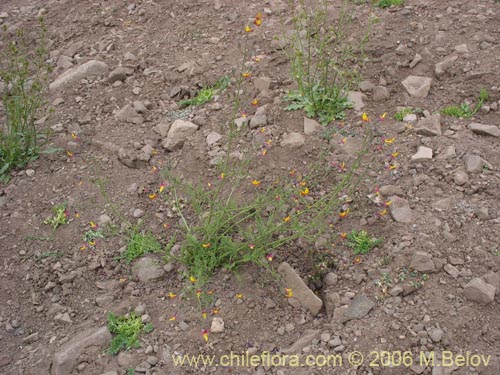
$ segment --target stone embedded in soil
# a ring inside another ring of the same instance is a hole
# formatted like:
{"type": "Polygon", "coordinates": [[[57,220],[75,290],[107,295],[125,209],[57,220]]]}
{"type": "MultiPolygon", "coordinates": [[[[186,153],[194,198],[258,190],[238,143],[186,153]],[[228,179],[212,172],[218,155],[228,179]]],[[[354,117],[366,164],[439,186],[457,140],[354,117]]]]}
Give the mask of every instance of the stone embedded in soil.
{"type": "Polygon", "coordinates": [[[435,65],[435,74],[439,79],[443,78],[445,74],[454,64],[458,58],[458,56],[456,55],[451,55],[453,56],[449,56],[440,62],[435,65]]]}
{"type": "Polygon", "coordinates": [[[128,68],[121,67],[117,67],[117,68],[110,72],[108,76],[107,81],[108,83],[112,84],[117,81],[125,81],[128,75],[132,73],[132,70],[128,68]]]}
{"type": "Polygon", "coordinates": [[[286,354],[294,354],[301,353],[303,348],[310,344],[317,336],[320,332],[319,330],[306,330],[303,335],[288,348],[281,349],[281,353],[286,354]]]}
{"type": "Polygon", "coordinates": [[[418,162],[422,162],[432,160],[433,154],[433,150],[430,148],[422,146],[419,146],[418,149],[417,153],[413,154],[411,158],[411,162],[413,163],[418,162]]]}
{"type": "Polygon", "coordinates": [[[143,257],[136,261],[132,269],[132,274],[143,283],[160,279],[165,275],[165,272],[161,265],[158,261],[152,258],[148,257],[143,257]]]}
{"type": "Polygon", "coordinates": [[[163,147],[168,151],[174,151],[182,148],[185,141],[197,131],[199,127],[195,124],[189,121],[177,119],[172,124],[168,132],[167,138],[163,141],[163,147]]]}
{"type": "Polygon", "coordinates": [[[465,167],[465,171],[469,173],[479,173],[483,171],[483,168],[485,164],[482,158],[477,155],[465,155],[463,158],[464,163],[465,167]]]}
{"type": "Polygon", "coordinates": [[[358,86],[361,91],[366,92],[372,92],[375,88],[376,87],[371,81],[365,80],[366,81],[361,81],[358,86]]]}
{"type": "Polygon", "coordinates": [[[466,44],[462,44],[454,47],[455,52],[459,54],[464,54],[469,53],[469,50],[466,44]]]}
{"type": "Polygon", "coordinates": [[[258,114],[260,115],[255,115],[250,118],[250,120],[249,125],[251,129],[254,129],[265,126],[267,123],[267,116],[264,114],[258,114]]]}
{"type": "Polygon", "coordinates": [[[485,282],[495,287],[497,296],[499,293],[500,295],[500,271],[495,273],[496,272],[491,271],[481,277],[485,282]]]}
{"type": "Polygon", "coordinates": [[[344,312],[340,322],[344,323],[354,319],[360,319],[366,316],[376,304],[367,297],[363,295],[359,295],[361,296],[356,296],[348,307],[344,312]]]}
{"type": "Polygon", "coordinates": [[[469,178],[468,174],[464,171],[459,169],[454,172],[453,177],[454,182],[459,186],[465,185],[465,184],[469,182],[469,178]]]}
{"type": "Polygon", "coordinates": [[[432,79],[427,77],[413,76],[408,76],[402,83],[402,84],[406,90],[411,96],[419,98],[426,98],[428,94],[431,87],[432,79]]]}
{"type": "Polygon", "coordinates": [[[473,133],[481,135],[491,136],[496,137],[500,137],[500,129],[498,126],[492,125],[486,125],[478,123],[472,123],[468,125],[468,129],[470,129],[473,133]]]}
{"type": "Polygon", "coordinates": [[[366,97],[366,95],[360,92],[354,91],[348,94],[347,98],[348,102],[352,105],[354,110],[356,111],[360,111],[361,110],[365,107],[365,103],[363,101],[366,97]]]}
{"type": "Polygon", "coordinates": [[[103,348],[110,342],[112,337],[107,327],[102,327],[98,329],[89,329],[79,334],[61,347],[54,355],[51,370],[51,375],[67,375],[72,374],[78,358],[82,355],[86,348],[92,346],[103,348]]]}
{"type": "Polygon", "coordinates": [[[428,334],[431,340],[435,343],[437,343],[441,341],[444,335],[444,331],[442,329],[438,328],[433,328],[428,331],[428,334]]]}
{"type": "Polygon", "coordinates": [[[387,87],[383,86],[376,86],[373,92],[373,100],[376,102],[384,101],[389,99],[390,97],[390,93],[387,87]]]}
{"type": "Polygon", "coordinates": [[[390,214],[396,222],[405,223],[411,223],[413,220],[413,213],[407,201],[399,196],[390,196],[388,200],[392,202],[389,208],[390,214]]]}
{"type": "Polygon", "coordinates": [[[305,117],[304,118],[304,134],[307,135],[311,135],[318,132],[322,130],[323,127],[316,121],[312,119],[305,117]]]}
{"type": "Polygon", "coordinates": [[[163,138],[167,137],[169,131],[172,124],[165,119],[162,119],[159,124],[152,128],[152,130],[158,134],[163,138]]]}
{"type": "Polygon", "coordinates": [[[458,269],[454,266],[448,263],[444,267],[444,271],[449,275],[454,278],[456,278],[458,277],[460,273],[458,269]]]}
{"type": "Polygon", "coordinates": [[[426,273],[429,272],[434,272],[436,269],[434,264],[432,260],[432,255],[428,253],[421,251],[415,251],[412,256],[409,267],[417,271],[426,273]]]}
{"type": "Polygon", "coordinates": [[[96,60],[91,60],[79,66],[70,69],[63,73],[59,76],[49,85],[49,89],[52,91],[58,90],[71,83],[79,81],[84,78],[87,78],[104,74],[108,72],[109,68],[107,64],[103,62],[96,60]]]}
{"type": "Polygon", "coordinates": [[[454,145],[453,145],[446,147],[437,157],[437,159],[441,160],[445,160],[450,159],[456,157],[456,149],[454,145]]]}
{"type": "Polygon", "coordinates": [[[344,137],[339,134],[335,134],[330,139],[329,143],[337,152],[351,156],[355,156],[359,153],[361,149],[363,144],[363,140],[359,137],[344,137]]]}
{"type": "Polygon", "coordinates": [[[259,77],[254,80],[254,86],[256,90],[261,91],[269,90],[273,88],[273,82],[270,78],[264,77],[259,77]]]}
{"type": "Polygon", "coordinates": [[[288,263],[284,262],[278,267],[278,271],[281,275],[283,277],[286,288],[291,288],[294,298],[300,302],[301,306],[307,309],[314,315],[318,314],[321,309],[323,305],[322,301],[319,297],[315,295],[313,291],[307,287],[307,286],[301,278],[291,266],[288,263]]]}
{"type": "Polygon", "coordinates": [[[282,147],[291,148],[298,148],[304,145],[305,141],[305,139],[303,135],[299,133],[295,132],[291,132],[293,133],[288,133],[284,135],[282,140],[280,144],[282,147]]]}
{"type": "Polygon", "coordinates": [[[464,288],[464,294],[467,299],[481,304],[488,304],[494,301],[495,294],[496,290],[495,287],[485,282],[479,278],[473,278],[464,288]]]}
{"type": "Polygon", "coordinates": [[[211,326],[210,332],[215,333],[220,333],[224,332],[224,322],[222,318],[218,317],[214,317],[212,321],[211,326]]]}
{"type": "Polygon", "coordinates": [[[215,145],[217,143],[222,139],[222,137],[219,133],[215,132],[212,132],[207,135],[206,140],[208,146],[211,147],[215,145]]]}
{"type": "Polygon", "coordinates": [[[115,114],[115,118],[120,121],[134,124],[138,125],[143,123],[145,121],[144,120],[141,114],[137,113],[137,112],[132,105],[128,104],[123,107],[115,114]]]}
{"type": "Polygon", "coordinates": [[[416,134],[427,136],[437,136],[442,135],[441,124],[441,118],[440,114],[433,114],[432,116],[426,117],[422,119],[416,124],[415,129],[416,134]]]}

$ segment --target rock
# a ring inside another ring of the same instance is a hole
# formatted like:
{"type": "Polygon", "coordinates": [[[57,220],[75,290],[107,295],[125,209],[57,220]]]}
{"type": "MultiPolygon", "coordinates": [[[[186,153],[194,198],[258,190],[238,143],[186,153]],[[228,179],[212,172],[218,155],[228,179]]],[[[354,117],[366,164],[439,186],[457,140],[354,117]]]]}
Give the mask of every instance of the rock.
{"type": "Polygon", "coordinates": [[[137,113],[143,114],[147,112],[148,110],[147,106],[147,102],[145,102],[137,100],[138,101],[134,101],[133,106],[137,113]]]}
{"type": "Polygon", "coordinates": [[[35,332],[23,338],[22,341],[23,343],[28,345],[33,343],[39,340],[39,333],[37,332],[35,332]]]}
{"type": "Polygon", "coordinates": [[[405,115],[403,119],[403,122],[408,123],[412,123],[416,122],[418,118],[416,114],[411,113],[406,115],[405,115]]]}
{"type": "Polygon", "coordinates": [[[163,143],[163,147],[168,151],[173,151],[181,149],[186,139],[192,135],[197,131],[199,127],[195,124],[189,121],[178,119],[172,123],[168,133],[167,137],[163,143]]]}
{"type": "Polygon", "coordinates": [[[159,262],[152,258],[148,257],[143,257],[136,261],[132,268],[132,272],[133,276],[140,280],[141,282],[145,283],[156,280],[160,279],[166,274],[159,262]]]}
{"type": "Polygon", "coordinates": [[[412,61],[411,61],[409,65],[410,69],[413,69],[418,63],[422,61],[423,58],[422,55],[421,55],[417,53],[414,57],[412,61]]]}
{"type": "Polygon", "coordinates": [[[426,98],[428,94],[431,87],[432,82],[431,78],[416,76],[408,76],[402,83],[402,84],[406,90],[411,96],[419,98],[426,98]]]}
{"type": "Polygon", "coordinates": [[[384,101],[389,99],[390,97],[390,93],[387,87],[383,86],[376,86],[373,92],[373,100],[376,102],[384,101]]]}
{"type": "Polygon", "coordinates": [[[479,207],[475,209],[475,213],[477,217],[481,220],[488,220],[489,218],[489,212],[488,207],[479,207]]]}
{"type": "Polygon", "coordinates": [[[361,111],[365,106],[364,102],[363,101],[366,97],[366,95],[360,92],[354,91],[348,94],[347,98],[348,102],[352,105],[354,110],[357,111],[361,111]]]}
{"type": "Polygon", "coordinates": [[[281,275],[283,277],[284,283],[287,288],[291,288],[293,295],[293,297],[297,299],[303,307],[309,310],[313,315],[317,315],[321,309],[323,305],[322,301],[319,297],[315,295],[313,291],[307,287],[307,286],[297,273],[296,273],[288,263],[284,262],[278,267],[278,271],[281,275]]]}
{"type": "Polygon", "coordinates": [[[102,375],[118,375],[118,372],[113,370],[111,371],[109,371],[105,373],[101,374],[102,375]]]}
{"type": "Polygon", "coordinates": [[[412,155],[411,160],[412,163],[421,162],[432,160],[433,154],[433,150],[430,148],[422,146],[419,146],[416,154],[412,155]]]}
{"type": "Polygon", "coordinates": [[[458,277],[460,273],[458,269],[454,266],[450,264],[446,264],[444,267],[444,271],[448,274],[454,278],[456,278],[458,277]]]}
{"type": "Polygon", "coordinates": [[[420,135],[429,136],[437,136],[442,135],[441,124],[441,118],[440,114],[435,114],[428,117],[422,119],[416,124],[415,128],[415,132],[420,135]]]}
{"type": "Polygon", "coordinates": [[[338,280],[338,276],[334,273],[332,272],[328,272],[324,279],[324,283],[328,286],[332,286],[337,284],[338,280]]]}
{"type": "Polygon", "coordinates": [[[365,81],[361,81],[358,86],[361,91],[366,92],[371,92],[375,89],[375,85],[370,81],[366,80],[365,81]]]}
{"type": "Polygon", "coordinates": [[[491,285],[495,287],[496,293],[497,295],[500,294],[500,272],[494,273],[496,272],[491,271],[481,277],[486,283],[491,285]]]}
{"type": "Polygon", "coordinates": [[[304,134],[306,135],[310,135],[318,132],[322,130],[323,128],[317,121],[304,117],[304,134]]]}
{"type": "Polygon", "coordinates": [[[273,82],[270,78],[264,77],[259,77],[254,80],[254,86],[256,90],[261,91],[269,90],[273,88],[273,82]]]}
{"type": "Polygon", "coordinates": [[[117,81],[125,81],[127,77],[128,74],[131,74],[131,69],[129,69],[122,67],[118,67],[109,73],[107,80],[108,83],[112,84],[117,81]]]}
{"type": "Polygon", "coordinates": [[[432,260],[432,255],[425,252],[419,251],[415,251],[412,256],[409,267],[414,270],[425,273],[434,272],[436,269],[434,264],[432,260]]]}
{"type": "Polygon", "coordinates": [[[498,126],[492,125],[487,125],[476,123],[472,123],[468,125],[468,129],[470,129],[473,133],[481,135],[497,137],[500,137],[500,129],[498,126]]]}
{"type": "Polygon", "coordinates": [[[135,218],[139,218],[143,216],[144,215],[144,211],[141,209],[137,208],[136,210],[135,208],[132,214],[133,217],[135,218]]]}
{"type": "Polygon", "coordinates": [[[456,157],[456,149],[454,145],[452,145],[447,147],[438,155],[437,159],[441,160],[445,160],[450,159],[456,157]]]}
{"type": "Polygon", "coordinates": [[[442,329],[438,328],[433,328],[428,331],[428,334],[431,339],[434,343],[437,343],[441,341],[444,335],[444,331],[442,329]]]}
{"type": "Polygon", "coordinates": [[[159,124],[152,128],[152,130],[158,134],[163,138],[167,137],[169,131],[172,124],[165,119],[162,119],[159,124]]]}
{"type": "Polygon", "coordinates": [[[299,133],[293,132],[292,133],[288,133],[284,135],[282,140],[280,144],[282,147],[291,148],[298,148],[304,145],[305,141],[305,140],[304,136],[299,133]]]}
{"type": "Polygon", "coordinates": [[[264,114],[258,114],[260,115],[255,115],[250,118],[250,120],[249,125],[251,129],[255,129],[267,125],[267,116],[264,114]]]}
{"type": "Polygon", "coordinates": [[[458,56],[456,55],[451,55],[453,56],[449,56],[442,61],[436,64],[435,67],[435,74],[440,80],[445,74],[453,65],[458,58],[458,56]]]}
{"type": "Polygon", "coordinates": [[[403,191],[401,187],[396,185],[384,185],[380,187],[380,194],[387,197],[387,196],[396,195],[403,195],[403,191]]]}
{"type": "Polygon", "coordinates": [[[456,185],[457,184],[458,186],[462,186],[469,182],[469,178],[468,174],[464,171],[459,169],[458,171],[457,169],[453,175],[453,179],[456,185]]]}
{"type": "Polygon", "coordinates": [[[222,318],[218,317],[214,317],[212,321],[211,326],[210,332],[213,333],[220,333],[224,332],[224,322],[222,318]]]}
{"type": "Polygon", "coordinates": [[[61,347],[54,355],[50,371],[51,375],[68,375],[72,374],[77,360],[87,347],[95,346],[103,348],[110,343],[112,337],[107,327],[102,327],[98,329],[90,329],[79,334],[61,347]]]}
{"type": "Polygon", "coordinates": [[[350,156],[357,156],[361,150],[363,145],[363,139],[360,137],[345,137],[337,133],[331,137],[329,142],[331,146],[332,145],[336,152],[338,152],[342,154],[346,154],[350,156]]]}
{"type": "Polygon", "coordinates": [[[135,109],[129,104],[128,104],[123,107],[115,114],[115,118],[120,121],[134,124],[138,125],[143,123],[145,121],[144,120],[141,114],[137,113],[135,109]]]}
{"type": "Polygon", "coordinates": [[[63,73],[53,82],[49,85],[49,89],[52,91],[58,90],[71,83],[79,81],[82,79],[102,75],[107,73],[109,69],[107,64],[103,62],[95,60],[91,60],[79,66],[70,69],[63,73]]]}
{"type": "Polygon", "coordinates": [[[392,202],[389,208],[390,214],[396,222],[405,223],[411,223],[413,220],[413,213],[407,201],[404,199],[397,196],[392,196],[388,198],[392,202]]]}
{"type": "Polygon", "coordinates": [[[480,304],[488,304],[494,301],[495,294],[496,290],[495,287],[485,282],[479,278],[473,278],[469,283],[465,285],[464,290],[464,295],[468,300],[476,302],[480,304]]]}
{"type": "Polygon", "coordinates": [[[356,296],[348,307],[344,312],[340,322],[344,323],[354,319],[360,319],[367,315],[376,304],[366,296],[362,295],[360,296],[356,296]]]}
{"type": "Polygon", "coordinates": [[[389,294],[394,297],[395,297],[403,293],[403,287],[399,286],[401,285],[397,285],[395,286],[389,290],[389,294]]]}
{"type": "Polygon", "coordinates": [[[212,132],[207,135],[206,140],[208,146],[211,147],[215,145],[217,143],[222,139],[222,137],[219,133],[215,132],[212,132]]]}
{"type": "Polygon", "coordinates": [[[466,44],[462,44],[454,47],[455,52],[459,54],[464,54],[469,53],[469,50],[466,44]]]}
{"type": "Polygon", "coordinates": [[[319,333],[321,331],[315,330],[306,330],[303,336],[301,337],[288,348],[281,349],[281,353],[286,354],[292,354],[297,355],[297,353],[301,353],[302,349],[313,341],[319,333]]]}
{"type": "Polygon", "coordinates": [[[248,117],[240,117],[235,119],[234,122],[237,128],[240,129],[248,124],[248,120],[249,121],[248,117]]]}
{"type": "Polygon", "coordinates": [[[483,170],[484,162],[482,158],[476,155],[464,155],[463,159],[465,166],[465,171],[469,173],[481,173],[483,170]]]}

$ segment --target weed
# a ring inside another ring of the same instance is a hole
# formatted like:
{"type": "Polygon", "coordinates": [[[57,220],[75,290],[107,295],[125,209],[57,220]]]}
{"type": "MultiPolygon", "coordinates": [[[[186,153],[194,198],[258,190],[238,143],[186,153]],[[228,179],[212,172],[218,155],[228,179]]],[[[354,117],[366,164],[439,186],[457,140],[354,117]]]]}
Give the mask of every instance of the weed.
{"type": "Polygon", "coordinates": [[[356,255],[362,254],[362,255],[366,254],[373,248],[377,246],[382,243],[382,239],[378,239],[370,236],[366,231],[362,230],[359,231],[353,230],[347,235],[347,245],[353,249],[353,253],[356,255]]]}
{"type": "Polygon", "coordinates": [[[67,206],[65,202],[61,204],[56,205],[52,208],[53,216],[48,218],[43,223],[49,225],[54,229],[52,230],[56,230],[59,226],[70,223],[69,222],[67,209],[66,211],[67,206]]]}
{"type": "Polygon", "coordinates": [[[403,5],[404,1],[405,0],[379,0],[375,5],[381,8],[386,8],[392,6],[398,6],[403,5]]]}
{"type": "Polygon", "coordinates": [[[410,114],[415,113],[414,109],[410,107],[406,107],[402,109],[395,114],[394,117],[397,121],[403,121],[406,115],[410,114]]]}
{"type": "Polygon", "coordinates": [[[335,260],[332,255],[326,252],[316,252],[313,261],[313,268],[312,273],[310,276],[311,281],[322,281],[329,271],[335,268],[336,264],[335,260]]]}
{"type": "Polygon", "coordinates": [[[28,235],[23,238],[27,241],[43,241],[52,242],[56,239],[52,236],[48,237],[29,235],[28,235]]]}
{"type": "Polygon", "coordinates": [[[57,251],[48,251],[42,253],[38,256],[37,257],[39,260],[47,258],[61,258],[63,254],[57,251]]]}
{"type": "MultiPolygon", "coordinates": [[[[38,158],[41,151],[41,146],[39,142],[40,135],[36,128],[35,121],[37,113],[45,103],[45,95],[47,84],[48,67],[45,62],[47,54],[45,47],[45,36],[46,30],[42,19],[40,19],[41,31],[41,38],[38,46],[34,51],[30,51],[22,31],[17,33],[15,40],[11,41],[5,40],[4,44],[6,47],[0,59],[0,77],[5,87],[3,95],[3,101],[6,118],[5,123],[0,128],[0,182],[7,183],[10,179],[10,171],[17,169],[22,169],[30,162],[38,158]]],[[[4,36],[9,34],[5,31],[4,36]]]]}
{"type": "Polygon", "coordinates": [[[109,330],[114,336],[107,351],[108,354],[116,355],[123,349],[128,350],[131,348],[138,348],[140,345],[138,338],[141,333],[148,333],[152,331],[153,327],[151,323],[145,324],[142,322],[141,317],[136,315],[133,313],[127,316],[117,316],[112,313],[108,313],[108,326],[109,330]]]}
{"type": "Polygon", "coordinates": [[[212,100],[213,97],[216,92],[221,92],[226,89],[230,81],[229,77],[225,76],[216,81],[214,85],[201,89],[194,98],[182,100],[178,103],[182,106],[202,105],[212,100]]]}
{"type": "Polygon", "coordinates": [[[476,114],[482,106],[484,102],[488,100],[489,96],[487,90],[483,88],[480,91],[477,104],[473,109],[468,104],[464,102],[459,106],[450,106],[443,109],[441,113],[448,116],[465,119],[470,118],[476,114]]]}
{"type": "Polygon", "coordinates": [[[124,253],[119,256],[118,259],[124,259],[128,263],[130,263],[137,258],[145,254],[150,253],[157,253],[162,251],[162,246],[153,234],[149,232],[144,234],[137,231],[137,229],[133,229],[131,233],[124,253]]]}
{"type": "Polygon", "coordinates": [[[101,239],[105,238],[105,236],[102,230],[103,229],[92,230],[94,229],[88,229],[83,236],[83,238],[84,242],[88,243],[92,243],[95,242],[96,239],[101,239]]]}
{"type": "Polygon", "coordinates": [[[127,369],[127,375],[134,375],[135,373],[135,372],[134,368],[131,367],[127,369]]]}

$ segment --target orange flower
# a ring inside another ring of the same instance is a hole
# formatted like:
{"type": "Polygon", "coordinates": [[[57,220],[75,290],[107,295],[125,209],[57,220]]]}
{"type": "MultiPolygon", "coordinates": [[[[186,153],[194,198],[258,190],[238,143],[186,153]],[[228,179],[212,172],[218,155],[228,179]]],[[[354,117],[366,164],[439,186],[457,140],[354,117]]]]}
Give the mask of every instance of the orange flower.
{"type": "Polygon", "coordinates": [[[251,104],[255,106],[257,106],[259,102],[257,99],[253,99],[255,100],[252,100],[251,104]]]}
{"type": "Polygon", "coordinates": [[[262,16],[260,12],[255,16],[254,23],[256,26],[260,26],[262,23],[262,16]]]}
{"type": "Polygon", "coordinates": [[[289,298],[293,297],[293,292],[291,288],[285,288],[285,295],[288,299],[289,298]]]}
{"type": "Polygon", "coordinates": [[[213,307],[212,312],[213,315],[217,315],[218,314],[220,310],[218,308],[214,308],[213,307]]]}
{"type": "Polygon", "coordinates": [[[258,62],[262,61],[261,60],[261,58],[257,56],[254,56],[253,59],[253,61],[258,62]]]}
{"type": "Polygon", "coordinates": [[[210,248],[211,244],[209,243],[203,243],[202,246],[205,250],[206,249],[210,248]]]}
{"type": "Polygon", "coordinates": [[[174,315],[170,317],[169,320],[170,321],[174,321],[178,318],[176,317],[178,316],[174,315]]]}
{"type": "Polygon", "coordinates": [[[344,232],[340,233],[340,235],[341,239],[345,240],[347,237],[347,233],[345,232],[344,232]]]}
{"type": "Polygon", "coordinates": [[[75,218],[79,218],[80,217],[80,213],[79,212],[75,212],[75,218]]]}
{"type": "Polygon", "coordinates": [[[156,193],[152,193],[148,195],[148,196],[150,200],[154,200],[156,197],[156,193]]]}
{"type": "Polygon", "coordinates": [[[363,122],[367,122],[370,121],[370,120],[367,114],[364,112],[362,115],[362,120],[363,122]]]}
{"type": "Polygon", "coordinates": [[[300,191],[300,195],[303,196],[307,196],[310,192],[309,188],[306,187],[306,188],[300,191]]]}
{"type": "Polygon", "coordinates": [[[262,157],[263,156],[266,156],[268,151],[267,149],[263,149],[261,152],[262,157]]]}
{"type": "Polygon", "coordinates": [[[163,223],[163,227],[166,229],[169,229],[170,228],[170,224],[168,223],[163,223]]]}
{"type": "Polygon", "coordinates": [[[92,229],[94,229],[94,230],[98,228],[98,226],[95,222],[91,221],[90,220],[89,224],[92,229]]]}
{"type": "Polygon", "coordinates": [[[164,190],[166,186],[166,185],[165,183],[161,183],[159,187],[159,193],[162,193],[164,190]]]}
{"type": "Polygon", "coordinates": [[[201,334],[203,338],[206,341],[204,342],[208,342],[209,336],[209,331],[206,329],[205,329],[201,331],[201,334]]]}
{"type": "Polygon", "coordinates": [[[340,218],[344,218],[347,217],[348,213],[349,215],[350,209],[350,208],[345,209],[347,210],[341,211],[340,215],[339,213],[340,218]]]}
{"type": "Polygon", "coordinates": [[[252,181],[252,185],[257,186],[259,186],[261,183],[261,181],[255,179],[252,181]]]}
{"type": "Polygon", "coordinates": [[[245,32],[247,32],[248,33],[253,31],[253,29],[249,26],[247,25],[245,28],[245,32]]]}
{"type": "Polygon", "coordinates": [[[362,257],[358,256],[354,259],[354,263],[360,264],[359,263],[361,262],[361,258],[362,257]]]}

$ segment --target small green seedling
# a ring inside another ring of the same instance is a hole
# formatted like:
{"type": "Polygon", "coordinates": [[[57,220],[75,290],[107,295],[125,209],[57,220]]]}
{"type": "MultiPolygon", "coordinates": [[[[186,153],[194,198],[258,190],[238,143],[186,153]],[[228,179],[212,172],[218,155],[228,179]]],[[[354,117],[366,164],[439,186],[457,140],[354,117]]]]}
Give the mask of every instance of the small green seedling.
{"type": "Polygon", "coordinates": [[[101,239],[105,238],[104,234],[101,229],[93,230],[94,229],[90,229],[86,231],[83,237],[84,242],[89,243],[90,243],[96,240],[97,239],[101,239]]]}
{"type": "Polygon", "coordinates": [[[381,8],[387,8],[391,6],[396,6],[403,5],[404,1],[405,0],[381,0],[377,2],[376,5],[377,6],[381,8]]]}
{"type": "Polygon", "coordinates": [[[52,208],[53,216],[48,218],[44,221],[44,224],[50,225],[53,229],[54,230],[55,230],[60,226],[64,224],[68,224],[69,222],[68,213],[66,209],[67,207],[66,203],[56,205],[52,208]]]}
{"type": "Polygon", "coordinates": [[[122,350],[128,350],[131,348],[137,348],[141,346],[138,338],[141,333],[149,333],[154,329],[151,323],[144,324],[141,319],[141,317],[136,315],[133,313],[127,316],[117,316],[112,313],[108,313],[108,326],[109,330],[114,336],[107,351],[108,354],[116,355],[122,350]]]}
{"type": "Polygon", "coordinates": [[[163,249],[161,244],[152,233],[147,233],[143,234],[136,231],[133,231],[130,237],[125,251],[119,258],[124,259],[128,263],[130,263],[137,258],[147,253],[158,253],[163,249]]]}
{"type": "Polygon", "coordinates": [[[230,81],[229,77],[225,76],[218,80],[214,85],[206,87],[200,90],[195,97],[188,99],[179,101],[179,105],[184,106],[201,105],[211,101],[213,97],[216,92],[220,92],[226,89],[230,81]]]}
{"type": "Polygon", "coordinates": [[[487,101],[489,97],[487,90],[483,88],[480,91],[478,99],[478,102],[474,108],[471,108],[467,103],[463,103],[459,106],[450,106],[443,109],[441,113],[448,116],[465,119],[470,118],[476,114],[481,108],[485,101],[487,101]]]}
{"type": "Polygon", "coordinates": [[[370,236],[366,231],[362,230],[360,231],[352,230],[347,236],[347,246],[351,247],[355,255],[363,254],[362,255],[369,253],[368,252],[372,249],[382,243],[382,239],[378,239],[370,236]]]}

